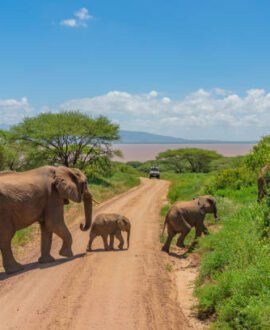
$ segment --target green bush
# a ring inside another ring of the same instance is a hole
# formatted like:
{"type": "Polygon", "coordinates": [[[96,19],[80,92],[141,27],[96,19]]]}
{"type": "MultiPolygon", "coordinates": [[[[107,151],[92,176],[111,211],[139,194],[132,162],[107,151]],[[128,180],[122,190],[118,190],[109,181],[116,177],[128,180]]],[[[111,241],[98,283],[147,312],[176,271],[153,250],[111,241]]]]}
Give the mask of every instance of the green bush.
{"type": "Polygon", "coordinates": [[[250,186],[254,185],[256,179],[255,176],[250,170],[243,166],[243,167],[232,168],[223,170],[217,173],[210,187],[214,190],[229,188],[229,189],[240,190],[241,188],[250,186]]]}
{"type": "Polygon", "coordinates": [[[262,231],[268,226],[268,222],[265,222],[265,217],[269,211],[265,205],[259,205],[250,203],[249,206],[241,207],[234,215],[230,215],[224,222],[223,228],[217,233],[204,238],[200,243],[201,248],[205,253],[202,258],[200,273],[198,280],[196,293],[199,299],[198,313],[201,318],[206,318],[214,314],[218,321],[213,325],[214,329],[270,329],[270,323],[269,313],[270,307],[270,251],[269,240],[262,236],[262,231]]]}
{"type": "Polygon", "coordinates": [[[222,157],[211,161],[210,166],[210,170],[213,171],[220,171],[226,169],[234,168],[243,166],[245,164],[246,158],[245,156],[238,156],[236,157],[222,157]]]}

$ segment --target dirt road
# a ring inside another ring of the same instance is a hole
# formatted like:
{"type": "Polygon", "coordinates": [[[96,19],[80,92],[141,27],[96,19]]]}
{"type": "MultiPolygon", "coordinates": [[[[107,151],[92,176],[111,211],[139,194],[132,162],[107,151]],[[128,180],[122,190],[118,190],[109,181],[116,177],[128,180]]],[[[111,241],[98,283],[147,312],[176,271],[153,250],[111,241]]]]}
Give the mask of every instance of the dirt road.
{"type": "Polygon", "coordinates": [[[57,262],[41,266],[36,263],[40,248],[36,247],[26,261],[31,264],[26,267],[26,271],[15,276],[9,277],[0,273],[0,330],[13,329],[27,330],[46,329],[70,329],[127,330],[132,329],[149,330],[153,329],[164,330],[170,329],[185,330],[190,328],[178,305],[174,285],[164,266],[166,256],[160,251],[159,232],[160,208],[165,200],[169,182],[164,181],[143,179],[140,186],[102,205],[95,210],[95,215],[102,212],[119,212],[130,218],[132,225],[130,250],[103,252],[102,240],[97,237],[93,247],[97,251],[85,254],[89,234],[80,232],[78,224],[82,221],[82,217],[78,217],[72,227],[73,242],[73,249],[76,256],[72,259],[60,259],[57,253],[60,241],[56,241],[53,247],[53,255],[61,260],[57,262]]]}

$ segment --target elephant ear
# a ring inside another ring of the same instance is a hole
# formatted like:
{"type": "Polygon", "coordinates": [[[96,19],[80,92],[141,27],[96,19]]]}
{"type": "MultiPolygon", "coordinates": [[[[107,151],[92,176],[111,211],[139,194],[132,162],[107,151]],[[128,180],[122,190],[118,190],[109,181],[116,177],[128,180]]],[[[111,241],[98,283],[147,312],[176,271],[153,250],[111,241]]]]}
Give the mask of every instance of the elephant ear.
{"type": "Polygon", "coordinates": [[[208,196],[207,199],[208,203],[212,204],[210,205],[215,205],[216,203],[216,199],[212,196],[208,196]]]}
{"type": "Polygon", "coordinates": [[[75,175],[71,169],[61,166],[56,169],[55,183],[55,187],[58,192],[63,199],[64,199],[66,204],[69,199],[75,202],[81,202],[81,193],[79,190],[79,184],[77,176],[75,175]]]}
{"type": "Polygon", "coordinates": [[[206,211],[207,206],[210,206],[206,204],[209,203],[205,197],[199,197],[197,198],[199,209],[201,214],[203,215],[207,212],[206,211]]]}
{"type": "Polygon", "coordinates": [[[124,217],[122,216],[120,216],[117,221],[118,223],[118,225],[121,230],[125,230],[129,224],[128,220],[124,217]]]}

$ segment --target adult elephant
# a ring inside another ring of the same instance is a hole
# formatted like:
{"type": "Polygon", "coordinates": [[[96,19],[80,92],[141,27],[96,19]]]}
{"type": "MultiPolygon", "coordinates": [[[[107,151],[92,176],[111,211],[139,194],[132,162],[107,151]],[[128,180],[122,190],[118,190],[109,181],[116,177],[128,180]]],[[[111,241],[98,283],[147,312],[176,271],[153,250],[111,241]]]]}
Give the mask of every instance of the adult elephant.
{"type": "Polygon", "coordinates": [[[61,166],[57,167],[49,166],[45,166],[36,169],[20,173],[14,172],[8,172],[0,175],[0,247],[2,254],[3,264],[4,268],[7,273],[13,273],[21,270],[24,267],[16,261],[13,255],[11,247],[11,241],[16,231],[26,227],[38,221],[41,229],[41,256],[38,261],[41,263],[46,263],[54,260],[50,253],[53,232],[63,240],[62,246],[59,252],[62,256],[69,257],[73,256],[71,247],[72,243],[72,238],[70,233],[64,222],[64,204],[68,204],[69,200],[79,203],[83,200],[85,213],[85,224],[80,225],[81,230],[85,231],[90,228],[92,220],[92,197],[88,189],[86,176],[80,170],[61,166]]]}
{"type": "Polygon", "coordinates": [[[204,219],[207,213],[213,213],[215,218],[218,219],[217,212],[216,201],[214,197],[210,195],[203,195],[205,196],[200,196],[190,201],[179,201],[174,204],[169,210],[166,216],[163,230],[163,234],[167,224],[168,237],[162,249],[162,250],[169,253],[170,245],[173,238],[177,233],[181,233],[177,241],[177,247],[184,247],[184,240],[187,235],[190,231],[192,227],[195,227],[196,234],[195,239],[203,234],[201,233],[208,234],[208,230],[204,224],[204,219]]]}

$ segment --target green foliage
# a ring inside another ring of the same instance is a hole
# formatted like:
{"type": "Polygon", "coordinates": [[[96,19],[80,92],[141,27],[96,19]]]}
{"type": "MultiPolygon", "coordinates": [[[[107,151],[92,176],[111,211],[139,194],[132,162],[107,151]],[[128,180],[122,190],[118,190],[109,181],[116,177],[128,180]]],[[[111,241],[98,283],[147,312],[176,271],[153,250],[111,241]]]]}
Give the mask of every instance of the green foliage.
{"type": "Polygon", "coordinates": [[[143,163],[139,161],[130,161],[126,163],[128,165],[134,168],[136,168],[140,167],[143,163]]]}
{"type": "Polygon", "coordinates": [[[4,170],[5,168],[5,152],[4,147],[0,145],[0,171],[4,170]]]}
{"type": "Polygon", "coordinates": [[[146,174],[148,174],[151,167],[159,167],[161,174],[165,172],[173,170],[173,166],[169,162],[160,160],[150,160],[143,163],[141,163],[141,165],[137,167],[137,170],[146,174]]]}
{"type": "Polygon", "coordinates": [[[199,251],[202,255],[200,273],[197,284],[196,294],[199,300],[198,309],[198,315],[202,318],[215,318],[212,329],[270,329],[270,312],[270,246],[269,242],[270,234],[270,210],[264,203],[260,204],[256,203],[257,192],[256,181],[258,169],[268,161],[269,153],[267,139],[263,139],[240,166],[219,171],[212,179],[205,189],[205,191],[221,197],[218,204],[219,212],[222,219],[222,228],[216,233],[201,239],[199,251]]]}
{"type": "Polygon", "coordinates": [[[138,172],[132,168],[123,164],[120,165],[114,164],[115,168],[112,175],[106,177],[90,176],[89,179],[90,189],[94,196],[96,200],[101,201],[108,199],[133,187],[140,183],[139,176],[138,172]]]}
{"type": "Polygon", "coordinates": [[[217,321],[214,326],[215,329],[270,329],[270,323],[269,313],[270,307],[270,279],[269,275],[270,271],[270,252],[268,239],[262,238],[262,230],[265,226],[265,214],[268,210],[265,205],[259,205],[252,203],[248,206],[242,207],[228,217],[227,218],[222,229],[214,235],[211,235],[201,240],[201,249],[208,251],[202,258],[201,268],[196,293],[199,299],[199,317],[204,318],[216,313],[217,321]]]}
{"type": "Polygon", "coordinates": [[[238,156],[234,157],[221,157],[210,162],[210,170],[213,171],[218,171],[226,169],[230,169],[238,167],[243,167],[241,166],[245,165],[246,157],[244,156],[238,156]]]}
{"type": "Polygon", "coordinates": [[[221,158],[222,156],[216,152],[211,150],[207,150],[194,148],[181,148],[183,149],[168,150],[164,152],[159,153],[157,157],[158,160],[165,160],[171,164],[172,164],[176,173],[180,173],[186,171],[186,169],[192,172],[196,173],[205,172],[209,172],[211,168],[211,161],[221,158]]]}
{"type": "Polygon", "coordinates": [[[212,181],[211,186],[209,186],[209,190],[215,191],[219,189],[224,189],[228,188],[232,189],[239,190],[244,187],[248,187],[253,185],[256,181],[256,177],[253,172],[250,171],[247,167],[243,166],[242,167],[232,168],[223,170],[218,172],[215,176],[212,181]]]}
{"type": "Polygon", "coordinates": [[[199,195],[203,193],[206,185],[210,181],[212,176],[210,174],[198,173],[186,173],[182,174],[166,173],[163,178],[172,182],[170,189],[168,193],[168,198],[171,203],[173,203],[178,200],[188,200],[199,195]]]}
{"type": "Polygon", "coordinates": [[[11,129],[14,143],[28,147],[32,156],[36,155],[36,158],[27,157],[36,161],[39,166],[43,162],[51,164],[61,164],[67,166],[74,166],[83,168],[91,162],[102,159],[112,157],[116,152],[111,149],[111,141],[118,139],[118,126],[113,124],[106,117],[99,117],[95,119],[85,114],[78,112],[63,112],[55,114],[51,113],[41,114],[36,117],[27,118],[21,123],[11,129]]]}
{"type": "Polygon", "coordinates": [[[246,162],[248,167],[254,171],[258,171],[265,165],[270,163],[270,135],[263,137],[253,148],[252,152],[247,156],[247,158],[246,162]]]}
{"type": "MultiPolygon", "coordinates": [[[[203,319],[211,318],[213,322],[211,328],[216,329],[263,330],[270,329],[270,246],[269,242],[270,236],[270,211],[265,202],[257,205],[256,171],[245,165],[245,158],[231,159],[220,158],[212,162],[212,169],[219,170],[211,174],[165,174],[166,178],[173,181],[168,195],[170,202],[189,199],[199,194],[210,193],[217,197],[218,213],[222,220],[217,226],[210,227],[211,235],[200,238],[197,253],[202,254],[200,270],[195,292],[198,298],[198,316],[203,319]]],[[[165,216],[169,206],[163,208],[161,215],[165,216]]],[[[188,244],[194,238],[188,235],[188,244]]],[[[259,166],[263,164],[260,159],[259,166]]],[[[166,238],[162,237],[161,242],[166,238]]]]}

